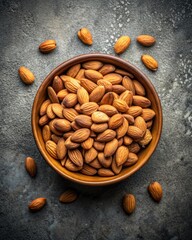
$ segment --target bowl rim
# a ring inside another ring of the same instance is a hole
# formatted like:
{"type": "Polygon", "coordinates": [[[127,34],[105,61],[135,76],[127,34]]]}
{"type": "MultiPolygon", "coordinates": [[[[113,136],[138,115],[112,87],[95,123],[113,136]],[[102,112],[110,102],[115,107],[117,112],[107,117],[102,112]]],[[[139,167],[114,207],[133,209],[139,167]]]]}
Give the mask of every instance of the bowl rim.
{"type": "Polygon", "coordinates": [[[39,87],[35,96],[32,108],[31,119],[32,130],[33,134],[37,147],[45,161],[59,174],[63,177],[73,182],[85,185],[94,186],[101,186],[113,184],[124,180],[135,173],[147,163],[157,147],[162,131],[163,119],[162,108],[160,100],[156,90],[152,83],[146,75],[137,67],[128,61],[115,56],[109,54],[97,53],[90,53],[86,54],[83,54],[73,57],[68,60],[63,62],[53,69],[45,78],[39,87]],[[140,75],[142,79],[144,79],[153,91],[153,95],[158,107],[159,115],[159,125],[156,140],[153,145],[152,150],[149,157],[144,161],[142,161],[129,172],[123,175],[113,179],[108,179],[104,181],[93,182],[91,181],[85,181],[68,175],[64,173],[53,164],[46,156],[38,138],[37,131],[35,111],[41,91],[45,86],[47,82],[54,78],[53,77],[57,75],[57,73],[67,66],[66,70],[77,62],[82,62],[95,60],[98,61],[102,61],[102,58],[106,58],[112,61],[118,61],[118,63],[125,65],[134,72],[136,72],[140,75]]]}

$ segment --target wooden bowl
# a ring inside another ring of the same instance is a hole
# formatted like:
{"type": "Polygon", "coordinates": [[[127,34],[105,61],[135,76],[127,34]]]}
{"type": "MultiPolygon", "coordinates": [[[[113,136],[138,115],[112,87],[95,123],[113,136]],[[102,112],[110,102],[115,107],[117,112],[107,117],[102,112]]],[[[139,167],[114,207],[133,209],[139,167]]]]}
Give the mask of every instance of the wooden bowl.
{"type": "Polygon", "coordinates": [[[94,54],[88,54],[77,56],[61,64],[52,71],[45,79],[39,88],[35,97],[32,110],[32,129],[35,140],[38,148],[40,152],[49,165],[58,173],[62,176],[74,182],[82,184],[96,186],[107,185],[119,182],[125,179],[133,174],[141,168],[149,159],[155,150],[159,141],[162,129],[162,110],[160,101],[156,91],[154,87],[148,78],[136,67],[130,63],[117,57],[109,55],[96,53],[94,54]],[[38,125],[39,117],[39,112],[41,104],[45,100],[46,96],[47,88],[51,83],[54,77],[61,74],[70,67],[76,64],[92,60],[96,60],[108,63],[113,64],[133,74],[138,81],[140,81],[146,90],[147,96],[151,101],[152,105],[152,108],[156,113],[152,129],[152,134],[153,138],[149,145],[139,153],[139,159],[137,163],[131,167],[125,168],[119,174],[112,177],[88,176],[81,174],[82,173],[71,172],[61,166],[60,162],[51,157],[46,151],[44,142],[42,137],[41,130],[40,126],[38,125]]]}

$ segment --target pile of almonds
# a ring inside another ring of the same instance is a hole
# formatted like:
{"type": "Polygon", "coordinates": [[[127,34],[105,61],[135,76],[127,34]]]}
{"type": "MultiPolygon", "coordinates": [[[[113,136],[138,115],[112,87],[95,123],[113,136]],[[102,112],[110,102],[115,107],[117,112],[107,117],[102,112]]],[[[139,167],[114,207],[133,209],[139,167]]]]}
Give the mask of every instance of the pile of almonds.
{"type": "Polygon", "coordinates": [[[116,67],[116,66],[98,61],[90,61],[79,64],[73,66],[60,76],[55,76],[51,85],[47,88],[48,97],[42,104],[40,108],[40,113],[39,124],[42,128],[42,134],[46,149],[50,156],[60,161],[61,165],[70,171],[76,172],[78,171],[86,175],[97,175],[107,177],[113,176],[120,173],[123,169],[131,166],[138,161],[138,157],[137,153],[153,139],[150,131],[155,113],[150,107],[152,102],[147,98],[145,89],[141,83],[135,79],[132,74],[116,67]]]}

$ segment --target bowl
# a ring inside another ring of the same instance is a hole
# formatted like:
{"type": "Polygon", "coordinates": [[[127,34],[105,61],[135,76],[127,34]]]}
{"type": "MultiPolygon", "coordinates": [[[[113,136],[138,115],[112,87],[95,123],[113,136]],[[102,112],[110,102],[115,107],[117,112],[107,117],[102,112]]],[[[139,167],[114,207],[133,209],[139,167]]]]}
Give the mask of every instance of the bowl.
{"type": "Polygon", "coordinates": [[[127,61],[111,55],[96,53],[92,54],[86,54],[75,57],[69,60],[64,62],[51,71],[49,75],[44,80],[39,88],[35,97],[32,109],[32,129],[35,140],[38,148],[43,157],[50,166],[59,174],[63,177],[74,182],[87,185],[96,186],[100,186],[112,184],[119,182],[127,178],[139,170],[149,159],[155,150],[159,141],[162,129],[162,110],[160,101],[157,93],[154,87],[147,76],[140,70],[138,68],[127,61]],[[45,100],[47,88],[51,83],[54,77],[61,74],[70,67],[76,64],[81,63],[92,60],[96,60],[115,65],[133,74],[138,81],[142,83],[146,90],[147,96],[151,101],[152,105],[151,106],[156,113],[154,121],[151,132],[153,137],[149,145],[138,154],[139,158],[138,162],[134,165],[128,168],[124,168],[119,174],[111,177],[91,176],[84,175],[80,173],[75,172],[71,172],[61,166],[60,162],[51,157],[46,150],[45,147],[41,132],[41,129],[38,123],[39,119],[39,112],[41,104],[45,100]]]}

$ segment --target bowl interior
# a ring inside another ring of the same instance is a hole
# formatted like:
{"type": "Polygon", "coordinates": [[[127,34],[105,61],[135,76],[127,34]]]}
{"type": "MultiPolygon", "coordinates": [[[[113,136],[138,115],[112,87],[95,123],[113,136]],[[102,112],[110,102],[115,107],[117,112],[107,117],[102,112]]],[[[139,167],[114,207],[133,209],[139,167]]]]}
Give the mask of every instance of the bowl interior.
{"type": "Polygon", "coordinates": [[[148,160],[154,151],[158,143],[161,134],[162,124],[162,111],[160,101],[156,91],[149,79],[137,68],[128,62],[116,57],[110,55],[102,54],[85,54],[73,58],[63,63],[54,69],[45,79],[41,85],[35,97],[33,106],[32,111],[32,128],[35,140],[40,152],[44,158],[52,168],[56,170],[59,174],[68,179],[82,184],[99,186],[97,185],[105,185],[110,184],[121,181],[131,175],[143,166],[148,160]],[[152,104],[151,106],[156,114],[152,128],[152,134],[153,138],[149,145],[138,154],[139,158],[138,162],[134,165],[130,167],[123,169],[121,173],[112,177],[88,176],[81,174],[82,173],[71,172],[61,166],[60,162],[57,161],[48,154],[45,148],[45,145],[42,136],[40,127],[38,123],[39,119],[39,112],[42,102],[46,99],[47,95],[47,88],[51,83],[54,77],[61,74],[70,67],[76,64],[92,60],[96,60],[101,61],[105,63],[110,63],[115,65],[133,74],[138,81],[142,83],[145,88],[146,92],[146,96],[150,99],[152,104]]]}

